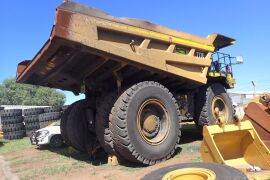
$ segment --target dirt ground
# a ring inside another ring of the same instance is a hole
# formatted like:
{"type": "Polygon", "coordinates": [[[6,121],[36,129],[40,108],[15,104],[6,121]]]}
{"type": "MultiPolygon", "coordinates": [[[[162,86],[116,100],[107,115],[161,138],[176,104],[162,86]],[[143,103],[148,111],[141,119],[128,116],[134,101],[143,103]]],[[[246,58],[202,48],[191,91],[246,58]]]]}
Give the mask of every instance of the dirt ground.
{"type": "MultiPolygon", "coordinates": [[[[48,147],[41,148],[41,149],[31,145],[29,139],[25,138],[21,140],[9,141],[4,142],[4,145],[0,147],[0,154],[5,160],[13,173],[23,180],[30,179],[66,179],[71,180],[80,178],[81,180],[88,179],[107,179],[111,180],[126,179],[139,179],[154,170],[170,165],[187,162],[201,162],[199,150],[201,142],[200,136],[193,125],[188,124],[183,126],[181,143],[178,147],[176,155],[171,159],[165,162],[162,162],[153,166],[148,167],[140,165],[124,162],[116,166],[107,165],[107,156],[101,150],[96,161],[91,162],[87,154],[82,154],[69,147],[67,147],[57,150],[53,150],[48,147]]],[[[4,177],[3,170],[0,169],[0,177],[4,177]]],[[[10,180],[10,177],[6,178],[10,180]]]]}

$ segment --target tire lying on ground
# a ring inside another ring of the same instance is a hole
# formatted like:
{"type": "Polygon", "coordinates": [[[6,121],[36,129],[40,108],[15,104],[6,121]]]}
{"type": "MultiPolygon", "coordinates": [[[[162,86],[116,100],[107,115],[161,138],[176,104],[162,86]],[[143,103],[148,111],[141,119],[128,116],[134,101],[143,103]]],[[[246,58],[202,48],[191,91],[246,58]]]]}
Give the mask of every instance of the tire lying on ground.
{"type": "Polygon", "coordinates": [[[36,130],[40,128],[40,126],[39,122],[35,122],[31,123],[26,123],[25,126],[26,131],[36,130]]]}
{"type": "Polygon", "coordinates": [[[117,99],[117,92],[103,92],[102,96],[101,97],[97,99],[97,103],[96,108],[97,106],[96,115],[96,119],[95,123],[96,133],[97,138],[100,144],[107,154],[111,155],[115,155],[119,156],[119,155],[115,150],[114,148],[112,136],[109,127],[109,116],[112,108],[114,104],[117,99]]]}
{"type": "Polygon", "coordinates": [[[13,124],[19,123],[23,122],[23,117],[21,116],[3,116],[2,118],[1,116],[1,121],[2,125],[13,124]]]}
{"type": "Polygon", "coordinates": [[[24,109],[23,112],[24,116],[28,116],[40,114],[44,112],[44,109],[42,108],[30,108],[28,109],[24,109]]]}
{"type": "Polygon", "coordinates": [[[61,117],[61,113],[59,112],[51,112],[49,113],[44,113],[39,115],[39,121],[42,122],[47,121],[51,121],[55,120],[55,121],[60,119],[61,117]]]}
{"type": "Polygon", "coordinates": [[[200,130],[203,125],[213,125],[217,123],[219,114],[220,115],[225,117],[225,119],[226,123],[230,123],[233,118],[233,109],[231,100],[226,90],[222,85],[218,83],[214,83],[214,84],[200,88],[199,92],[196,94],[195,99],[195,107],[194,118],[196,125],[200,128],[200,130]],[[218,109],[218,112],[215,111],[218,109]]]}
{"type": "Polygon", "coordinates": [[[18,123],[14,124],[6,124],[4,125],[3,123],[2,129],[4,133],[11,132],[20,131],[21,130],[25,130],[25,127],[23,123],[18,123]]]}
{"type": "Polygon", "coordinates": [[[110,118],[110,128],[115,146],[116,149],[122,157],[128,160],[149,165],[168,159],[173,156],[179,142],[181,133],[180,128],[180,123],[181,119],[179,109],[175,99],[168,89],[158,83],[151,81],[146,81],[134,85],[125,91],[117,100],[112,110],[110,118]]]}
{"type": "Polygon", "coordinates": [[[89,108],[87,100],[81,100],[74,104],[74,105],[69,114],[66,126],[68,139],[69,139],[72,146],[76,149],[82,152],[88,152],[92,147],[95,142],[96,138],[95,134],[91,133],[88,128],[88,122],[86,114],[86,109],[89,108]]]}
{"type": "Polygon", "coordinates": [[[50,107],[45,107],[44,109],[44,113],[58,112],[62,111],[62,107],[57,106],[54,106],[50,107]]]}
{"type": "Polygon", "coordinates": [[[20,109],[7,109],[3,110],[3,111],[1,115],[1,119],[3,117],[11,117],[18,116],[22,116],[22,110],[20,109]]]}
{"type": "Polygon", "coordinates": [[[26,131],[24,130],[18,130],[20,131],[16,131],[4,133],[4,139],[8,139],[11,140],[16,139],[20,139],[24,137],[25,137],[25,135],[26,131]]]}
{"type": "MultiPolygon", "coordinates": [[[[234,168],[224,165],[212,163],[182,163],[184,164],[179,164],[166,167],[159,169],[148,174],[143,177],[142,180],[155,180],[162,179],[166,174],[175,170],[181,170],[182,171],[178,171],[182,173],[182,178],[179,173],[177,177],[184,179],[192,179],[189,175],[184,176],[184,171],[193,172],[193,173],[198,172],[199,169],[201,173],[193,174],[193,179],[196,179],[197,176],[199,180],[200,179],[204,179],[206,177],[202,175],[202,172],[206,172],[206,174],[214,174],[216,180],[226,180],[231,179],[244,180],[248,180],[247,176],[246,176],[240,171],[234,168]],[[203,176],[198,176],[201,175],[203,176]]],[[[177,171],[176,171],[174,173],[174,175],[176,175],[177,171]]]]}
{"type": "Polygon", "coordinates": [[[29,116],[24,116],[24,121],[26,124],[31,123],[39,122],[39,115],[27,115],[29,116]]]}

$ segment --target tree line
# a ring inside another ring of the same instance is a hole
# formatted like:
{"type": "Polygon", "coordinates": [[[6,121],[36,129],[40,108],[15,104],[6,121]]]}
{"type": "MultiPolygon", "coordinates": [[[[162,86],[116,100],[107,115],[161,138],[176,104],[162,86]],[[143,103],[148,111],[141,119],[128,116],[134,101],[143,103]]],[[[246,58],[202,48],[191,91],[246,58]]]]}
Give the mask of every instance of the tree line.
{"type": "Polygon", "coordinates": [[[15,78],[9,78],[4,80],[0,86],[0,105],[22,105],[43,106],[62,106],[65,102],[65,98],[66,100],[64,93],[61,92],[55,89],[39,86],[38,86],[23,84],[16,83],[16,82],[15,78]]]}

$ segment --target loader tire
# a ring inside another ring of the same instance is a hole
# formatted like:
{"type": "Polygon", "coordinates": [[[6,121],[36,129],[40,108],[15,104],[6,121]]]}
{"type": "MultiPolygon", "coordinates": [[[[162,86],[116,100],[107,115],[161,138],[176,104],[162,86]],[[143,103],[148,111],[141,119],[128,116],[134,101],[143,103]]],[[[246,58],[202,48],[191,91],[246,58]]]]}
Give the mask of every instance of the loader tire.
{"type": "Polygon", "coordinates": [[[12,140],[15,139],[20,139],[24,137],[25,137],[26,133],[26,131],[24,130],[21,130],[17,131],[4,133],[4,139],[12,140]]]}
{"type": "Polygon", "coordinates": [[[13,132],[23,130],[25,130],[25,127],[23,123],[19,123],[15,124],[9,124],[3,125],[2,129],[4,133],[13,132]]]}
{"type": "Polygon", "coordinates": [[[58,106],[52,106],[50,107],[45,107],[44,109],[44,113],[49,113],[58,112],[62,111],[62,107],[58,106]]]}
{"type": "MultiPolygon", "coordinates": [[[[181,163],[183,164],[178,164],[162,168],[152,172],[146,175],[141,179],[144,180],[152,180],[163,179],[164,175],[168,173],[175,170],[182,170],[183,173],[184,168],[192,169],[193,168],[200,168],[213,172],[215,175],[217,180],[229,180],[227,179],[236,180],[248,180],[247,176],[242,173],[242,172],[235,168],[228,166],[215,163],[181,163]]],[[[186,176],[186,179],[188,179],[192,176],[186,176]]],[[[205,179],[200,176],[198,179],[205,179]]],[[[193,173],[193,178],[196,179],[196,175],[195,177],[193,173]]],[[[185,179],[185,177],[182,178],[185,179]]]]}
{"type": "Polygon", "coordinates": [[[68,106],[67,108],[63,113],[61,117],[60,123],[60,127],[61,135],[65,144],[70,145],[71,145],[71,143],[68,137],[67,132],[67,123],[68,117],[70,113],[70,112],[76,103],[81,102],[79,101],[76,102],[68,106]]]}
{"type": "Polygon", "coordinates": [[[48,113],[44,113],[39,115],[39,122],[52,121],[56,121],[60,119],[61,115],[61,113],[59,112],[52,112],[48,113]]]}
{"type": "Polygon", "coordinates": [[[23,112],[24,116],[28,116],[40,114],[44,112],[44,109],[42,108],[30,108],[28,109],[24,109],[23,112]]]}
{"type": "Polygon", "coordinates": [[[91,148],[96,138],[95,134],[91,133],[88,128],[88,122],[86,114],[86,109],[89,108],[87,101],[88,100],[82,100],[77,102],[71,110],[69,114],[66,127],[67,127],[67,134],[72,146],[76,149],[82,152],[88,152],[89,148],[91,148]]]}
{"type": "Polygon", "coordinates": [[[114,104],[117,99],[117,92],[104,92],[104,93],[97,101],[97,106],[96,104],[97,109],[96,114],[96,119],[95,123],[96,135],[99,142],[101,146],[105,151],[107,154],[112,155],[118,155],[115,150],[114,148],[113,141],[111,134],[112,134],[109,128],[109,116],[112,108],[114,104]]]}
{"type": "Polygon", "coordinates": [[[21,116],[22,114],[22,109],[7,109],[3,110],[3,111],[1,115],[1,117],[6,117],[17,116],[21,116]]]}
{"type": "Polygon", "coordinates": [[[26,124],[30,123],[39,122],[39,115],[27,115],[29,116],[24,116],[24,121],[26,124]]]}
{"type": "Polygon", "coordinates": [[[231,100],[224,87],[224,86],[218,83],[214,83],[214,84],[200,88],[199,92],[196,94],[195,99],[195,108],[194,119],[197,126],[200,130],[201,130],[204,125],[212,125],[217,124],[217,117],[214,111],[215,107],[219,107],[221,113],[224,114],[225,118],[225,123],[228,123],[232,121],[233,117],[233,108],[231,100]]]}
{"type": "Polygon", "coordinates": [[[177,102],[169,90],[157,82],[150,81],[146,81],[134,85],[128,89],[119,97],[111,111],[110,120],[110,127],[116,150],[120,153],[123,158],[135,162],[139,162],[148,165],[152,165],[172,157],[180,140],[181,133],[180,128],[181,117],[177,102]]]}
{"type": "Polygon", "coordinates": [[[40,128],[40,126],[39,122],[35,122],[31,123],[26,123],[25,126],[26,131],[36,130],[40,128]]]}
{"type": "Polygon", "coordinates": [[[6,117],[1,117],[1,121],[2,125],[13,124],[15,124],[23,122],[23,117],[21,116],[4,116],[6,117]]]}

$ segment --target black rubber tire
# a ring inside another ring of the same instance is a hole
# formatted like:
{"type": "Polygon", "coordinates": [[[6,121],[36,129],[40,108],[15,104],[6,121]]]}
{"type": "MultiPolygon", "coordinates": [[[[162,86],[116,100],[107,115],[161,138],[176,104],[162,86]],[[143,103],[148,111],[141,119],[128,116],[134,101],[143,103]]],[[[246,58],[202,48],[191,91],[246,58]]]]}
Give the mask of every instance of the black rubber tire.
{"type": "Polygon", "coordinates": [[[24,130],[19,130],[21,131],[16,131],[12,132],[4,133],[4,139],[8,139],[11,140],[16,139],[20,139],[24,137],[25,137],[25,135],[26,131],[24,130]]]}
{"type": "Polygon", "coordinates": [[[179,109],[177,103],[175,99],[168,89],[156,82],[150,81],[146,81],[134,85],[128,89],[120,96],[112,109],[110,117],[110,128],[116,149],[122,157],[128,160],[135,162],[139,162],[148,165],[152,165],[161,161],[168,159],[172,157],[175,151],[180,140],[181,132],[181,124],[180,126],[181,118],[179,109]],[[162,102],[167,111],[170,118],[170,125],[166,139],[158,145],[151,145],[145,142],[142,138],[137,128],[136,121],[136,116],[139,108],[142,103],[149,99],[155,98],[162,102]]]}
{"type": "Polygon", "coordinates": [[[21,130],[25,130],[25,127],[23,123],[18,123],[16,124],[7,124],[2,126],[2,129],[4,133],[11,132],[20,131],[21,130]]]}
{"type": "Polygon", "coordinates": [[[42,108],[31,108],[27,109],[24,109],[23,112],[24,116],[28,116],[35,115],[39,114],[44,113],[44,109],[42,108]]]}
{"type": "Polygon", "coordinates": [[[71,143],[68,137],[67,132],[67,125],[68,117],[70,113],[70,112],[76,103],[80,102],[81,101],[76,101],[78,102],[75,102],[67,107],[67,108],[63,113],[60,120],[60,127],[61,135],[65,144],[70,145],[71,145],[71,143]]]}
{"type": "Polygon", "coordinates": [[[218,96],[222,97],[228,108],[228,117],[226,121],[226,122],[230,123],[233,118],[233,108],[231,100],[223,85],[222,85],[218,83],[215,83],[210,85],[206,86],[200,88],[199,92],[195,95],[195,105],[194,120],[198,128],[201,129],[205,125],[212,125],[216,124],[216,121],[212,114],[212,103],[214,96],[218,96]]]}
{"type": "Polygon", "coordinates": [[[89,148],[91,148],[96,138],[95,134],[91,133],[88,128],[88,121],[86,115],[86,109],[89,108],[87,100],[79,100],[73,107],[69,114],[66,127],[67,127],[67,134],[72,146],[76,149],[82,152],[88,152],[89,148]]]}
{"type": "Polygon", "coordinates": [[[51,137],[50,142],[49,144],[51,148],[60,148],[64,145],[63,140],[61,135],[53,135],[55,136],[51,137]]]}
{"type": "Polygon", "coordinates": [[[231,167],[224,165],[213,163],[184,163],[182,164],[178,164],[162,168],[152,172],[146,175],[141,179],[144,180],[161,180],[165,174],[174,170],[186,168],[202,168],[207,169],[213,171],[216,175],[216,179],[219,180],[248,180],[247,176],[245,175],[240,171],[232,167],[231,167]]]}
{"type": "Polygon", "coordinates": [[[23,122],[23,117],[21,116],[8,116],[6,117],[1,117],[1,121],[2,125],[13,124],[15,124],[23,122]]]}
{"type": "Polygon", "coordinates": [[[39,122],[52,121],[56,121],[60,119],[61,117],[61,113],[59,112],[52,112],[48,113],[44,113],[39,115],[39,122]]]}
{"type": "Polygon", "coordinates": [[[53,106],[51,107],[45,107],[44,109],[44,113],[47,113],[58,112],[62,111],[62,107],[57,106],[53,106]]]}
{"type": "Polygon", "coordinates": [[[96,117],[95,126],[96,131],[96,135],[101,146],[105,151],[106,153],[110,155],[114,155],[119,156],[119,154],[115,151],[113,141],[113,139],[111,135],[112,133],[109,128],[109,117],[111,110],[117,99],[117,92],[103,92],[102,96],[101,97],[97,99],[97,103],[96,108],[97,106],[96,117]]]}
{"type": "Polygon", "coordinates": [[[3,112],[1,113],[1,117],[5,117],[16,116],[22,116],[22,109],[7,109],[3,110],[3,112]]]}
{"type": "Polygon", "coordinates": [[[27,115],[29,116],[24,116],[24,121],[26,124],[29,123],[39,122],[39,115],[27,115]]]}
{"type": "Polygon", "coordinates": [[[40,126],[39,122],[35,122],[31,123],[25,123],[25,127],[26,131],[36,130],[40,128],[40,126]]]}

